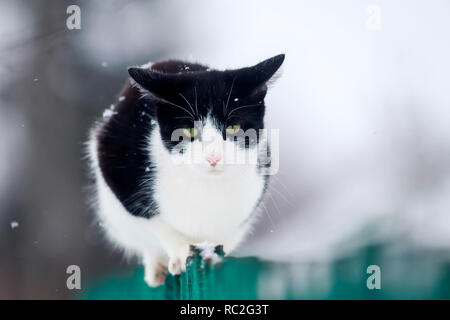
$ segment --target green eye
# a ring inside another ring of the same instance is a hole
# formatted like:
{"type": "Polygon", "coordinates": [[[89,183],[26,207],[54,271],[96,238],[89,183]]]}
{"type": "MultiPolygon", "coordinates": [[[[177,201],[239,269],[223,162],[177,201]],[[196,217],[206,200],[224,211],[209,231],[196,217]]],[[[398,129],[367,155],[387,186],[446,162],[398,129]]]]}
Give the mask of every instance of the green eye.
{"type": "Polygon", "coordinates": [[[231,125],[226,128],[226,132],[228,135],[232,135],[237,133],[240,129],[240,125],[236,124],[237,125],[231,125]]]}
{"type": "Polygon", "coordinates": [[[198,134],[199,133],[198,129],[194,128],[184,128],[183,130],[183,134],[187,137],[192,139],[196,137],[198,134]]]}

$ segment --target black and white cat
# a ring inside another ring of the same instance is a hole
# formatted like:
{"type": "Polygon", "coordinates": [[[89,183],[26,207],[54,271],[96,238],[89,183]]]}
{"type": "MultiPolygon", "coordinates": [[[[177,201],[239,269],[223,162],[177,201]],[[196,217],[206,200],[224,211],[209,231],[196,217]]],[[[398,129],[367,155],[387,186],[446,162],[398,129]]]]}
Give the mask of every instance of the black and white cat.
{"type": "Polygon", "coordinates": [[[184,270],[190,244],[206,241],[223,245],[225,253],[230,253],[239,243],[250,229],[255,217],[255,212],[264,194],[269,177],[264,170],[271,163],[262,159],[267,156],[267,148],[259,148],[268,141],[260,133],[264,126],[265,105],[264,100],[267,90],[267,83],[283,63],[285,55],[278,55],[251,67],[234,70],[216,71],[202,65],[177,61],[166,61],[128,69],[131,78],[123,90],[116,105],[105,111],[103,119],[92,130],[89,145],[90,164],[95,181],[96,199],[98,215],[110,240],[126,252],[138,255],[142,260],[145,267],[145,280],[151,286],[156,286],[164,282],[166,269],[174,275],[184,270]]]}

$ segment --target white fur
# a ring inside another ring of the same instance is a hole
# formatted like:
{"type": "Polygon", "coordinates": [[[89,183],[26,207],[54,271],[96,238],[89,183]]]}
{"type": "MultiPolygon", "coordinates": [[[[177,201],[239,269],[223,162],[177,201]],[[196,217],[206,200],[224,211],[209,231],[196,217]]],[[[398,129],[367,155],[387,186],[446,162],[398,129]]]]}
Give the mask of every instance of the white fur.
{"type": "MultiPolygon", "coordinates": [[[[224,245],[227,252],[231,251],[238,242],[235,237],[241,238],[235,233],[243,228],[242,223],[252,212],[262,192],[264,185],[263,177],[259,175],[254,165],[241,165],[223,170],[227,172],[213,173],[192,169],[196,164],[174,165],[172,161],[172,156],[164,149],[158,130],[154,130],[151,140],[152,150],[155,150],[153,157],[158,166],[155,184],[156,188],[155,198],[159,205],[161,218],[177,230],[198,242],[207,240],[224,245]]],[[[206,123],[205,128],[211,127],[206,123]]]]}
{"type": "MultiPolygon", "coordinates": [[[[264,178],[258,172],[255,163],[235,165],[220,162],[213,170],[206,162],[195,163],[177,163],[176,155],[170,154],[163,145],[158,127],[156,127],[148,139],[149,160],[156,166],[156,175],[154,179],[154,197],[159,209],[159,214],[149,219],[134,216],[129,213],[116,197],[106,183],[99,169],[95,136],[95,131],[91,138],[89,148],[91,163],[97,182],[98,214],[111,241],[129,253],[136,254],[141,257],[146,267],[146,282],[153,286],[161,283],[157,265],[168,265],[169,271],[176,274],[185,268],[185,262],[189,252],[189,245],[204,241],[222,244],[226,253],[230,252],[238,245],[250,228],[253,219],[249,219],[252,215],[264,189],[264,178]]],[[[225,162],[226,157],[219,145],[225,143],[209,119],[203,126],[204,141],[208,140],[208,147],[204,148],[202,157],[211,152],[221,155],[225,162]],[[214,140],[205,139],[209,136],[214,140]]],[[[255,149],[240,152],[256,152],[255,149]]],[[[189,148],[193,148],[195,143],[190,143],[189,148]]]]}

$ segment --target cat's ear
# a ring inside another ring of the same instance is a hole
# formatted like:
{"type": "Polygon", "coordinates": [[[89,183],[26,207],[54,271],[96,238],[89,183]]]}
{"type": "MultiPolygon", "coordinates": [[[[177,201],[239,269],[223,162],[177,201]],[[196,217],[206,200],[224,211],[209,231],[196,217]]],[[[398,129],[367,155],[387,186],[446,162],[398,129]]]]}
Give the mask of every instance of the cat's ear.
{"type": "Polygon", "coordinates": [[[284,54],[278,55],[263,61],[253,66],[235,70],[232,71],[232,75],[235,79],[235,85],[241,89],[241,91],[248,91],[248,93],[255,93],[267,90],[267,83],[275,74],[282,64],[285,58],[284,54]]]}
{"type": "Polygon", "coordinates": [[[147,90],[155,96],[163,98],[167,98],[171,96],[175,92],[181,92],[186,86],[189,82],[189,78],[184,75],[180,74],[168,74],[149,69],[136,67],[130,67],[128,70],[130,77],[143,88],[147,90]]]}

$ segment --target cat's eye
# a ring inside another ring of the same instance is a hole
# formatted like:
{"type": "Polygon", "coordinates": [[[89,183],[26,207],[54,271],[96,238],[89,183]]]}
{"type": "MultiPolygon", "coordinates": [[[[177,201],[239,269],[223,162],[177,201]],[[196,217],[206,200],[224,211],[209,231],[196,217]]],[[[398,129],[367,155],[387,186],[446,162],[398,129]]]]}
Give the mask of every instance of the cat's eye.
{"type": "Polygon", "coordinates": [[[231,125],[226,128],[226,134],[228,135],[232,135],[237,133],[240,129],[241,128],[240,125],[236,124],[237,125],[231,125]]]}
{"type": "Polygon", "coordinates": [[[197,128],[184,128],[183,130],[183,134],[187,137],[192,139],[196,137],[197,137],[197,136],[199,132],[197,128]]]}

